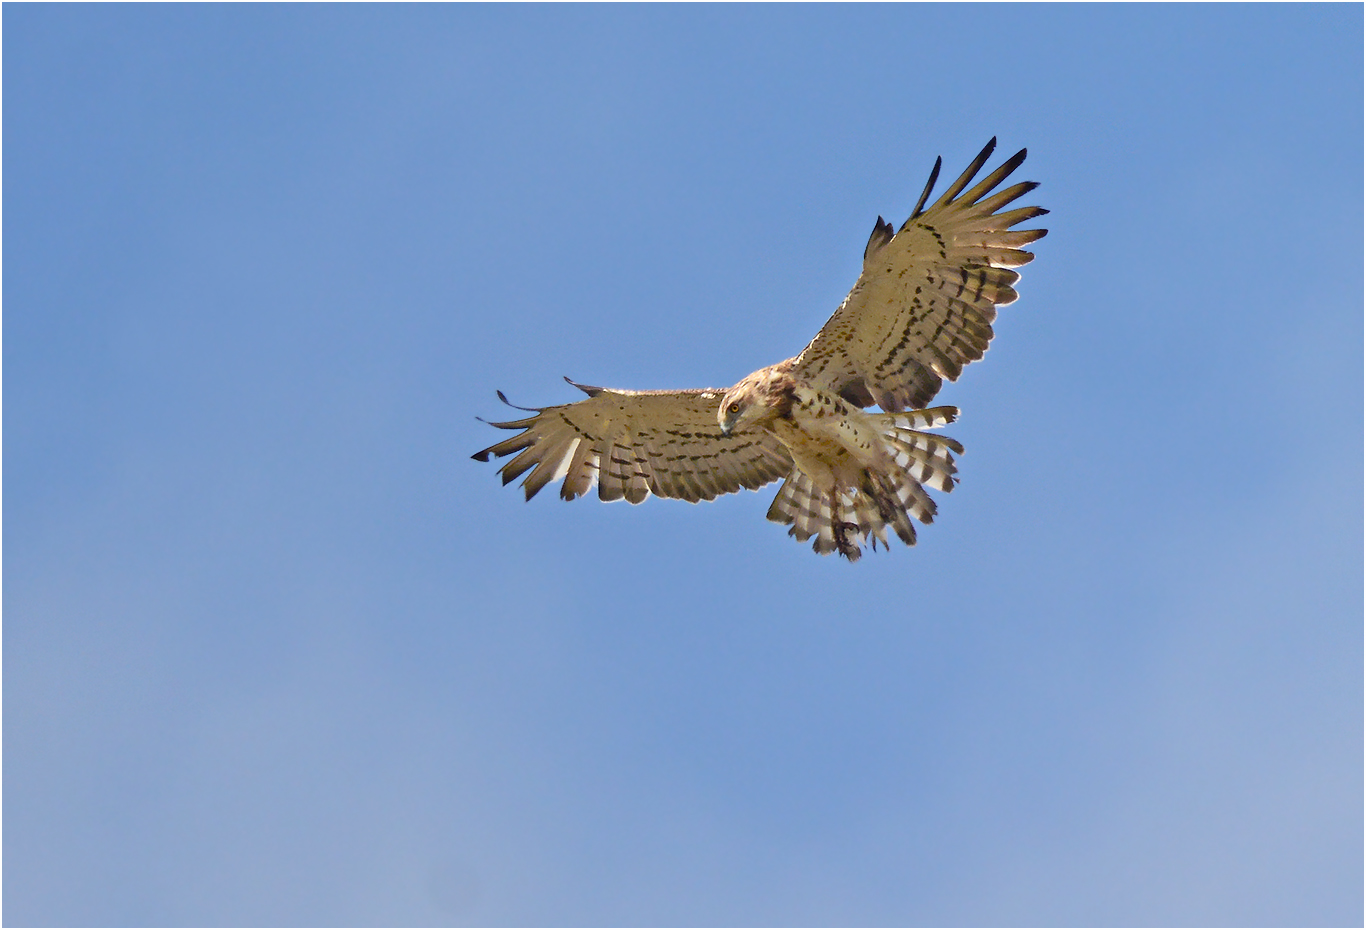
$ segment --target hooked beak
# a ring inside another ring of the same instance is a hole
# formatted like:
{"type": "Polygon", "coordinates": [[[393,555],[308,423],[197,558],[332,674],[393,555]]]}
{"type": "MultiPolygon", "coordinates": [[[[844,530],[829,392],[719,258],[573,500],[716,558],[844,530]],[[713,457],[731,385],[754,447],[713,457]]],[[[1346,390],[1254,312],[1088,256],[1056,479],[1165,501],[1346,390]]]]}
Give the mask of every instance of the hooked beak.
{"type": "Polygon", "coordinates": [[[733,428],[733,424],[724,421],[720,423],[720,428],[723,436],[729,437],[731,435],[733,428]]]}

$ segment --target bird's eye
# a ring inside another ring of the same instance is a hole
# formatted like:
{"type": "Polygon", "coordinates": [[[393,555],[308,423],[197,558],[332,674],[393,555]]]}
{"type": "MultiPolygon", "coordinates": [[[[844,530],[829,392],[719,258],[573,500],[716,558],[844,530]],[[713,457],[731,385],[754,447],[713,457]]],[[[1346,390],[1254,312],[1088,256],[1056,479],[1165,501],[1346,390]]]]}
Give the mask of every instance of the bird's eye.
{"type": "Polygon", "coordinates": [[[732,402],[728,407],[728,412],[732,414],[737,414],[740,410],[740,404],[737,402],[732,402]]]}

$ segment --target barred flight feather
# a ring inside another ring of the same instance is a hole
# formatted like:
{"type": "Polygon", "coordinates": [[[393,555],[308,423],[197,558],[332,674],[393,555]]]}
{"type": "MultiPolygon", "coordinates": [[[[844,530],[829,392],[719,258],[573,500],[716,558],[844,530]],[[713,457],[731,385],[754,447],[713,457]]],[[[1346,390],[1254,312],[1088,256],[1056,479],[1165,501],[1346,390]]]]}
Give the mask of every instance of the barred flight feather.
{"type": "Polygon", "coordinates": [[[987,216],[997,228],[1006,229],[1028,219],[1048,213],[1046,209],[1038,207],[1026,207],[1002,213],[996,212],[1039,186],[1038,182],[1018,182],[975,204],[979,211],[987,216]]]}

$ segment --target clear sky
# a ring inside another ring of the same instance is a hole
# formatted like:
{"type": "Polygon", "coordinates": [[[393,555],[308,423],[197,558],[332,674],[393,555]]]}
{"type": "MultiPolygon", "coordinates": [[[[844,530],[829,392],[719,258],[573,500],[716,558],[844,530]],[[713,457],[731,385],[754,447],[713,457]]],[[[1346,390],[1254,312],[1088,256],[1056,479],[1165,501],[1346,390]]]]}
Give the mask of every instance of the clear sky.
{"type": "Polygon", "coordinates": [[[4,917],[6,924],[1361,924],[1362,910],[1363,15],[1361,6],[6,6],[4,13],[4,917]],[[561,377],[628,388],[723,386],[800,350],[853,284],[875,216],[905,219],[937,154],[951,177],[995,134],[1001,159],[1023,145],[1049,229],[987,356],[938,398],[961,407],[962,481],[917,545],[847,563],[817,556],[763,519],[774,488],[705,504],[524,501],[469,454],[495,440],[496,387],[523,405],[575,400],[561,377]]]}

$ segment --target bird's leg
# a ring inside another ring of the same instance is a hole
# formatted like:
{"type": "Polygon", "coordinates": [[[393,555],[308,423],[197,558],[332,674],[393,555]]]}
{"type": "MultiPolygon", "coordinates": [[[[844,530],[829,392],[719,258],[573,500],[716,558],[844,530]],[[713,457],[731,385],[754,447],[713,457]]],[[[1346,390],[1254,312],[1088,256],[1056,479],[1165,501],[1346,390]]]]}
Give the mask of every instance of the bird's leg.
{"type": "Polygon", "coordinates": [[[858,560],[862,552],[856,543],[849,536],[858,532],[858,525],[844,521],[840,503],[840,489],[837,483],[831,488],[830,495],[831,525],[837,551],[852,562],[858,560]]]}

